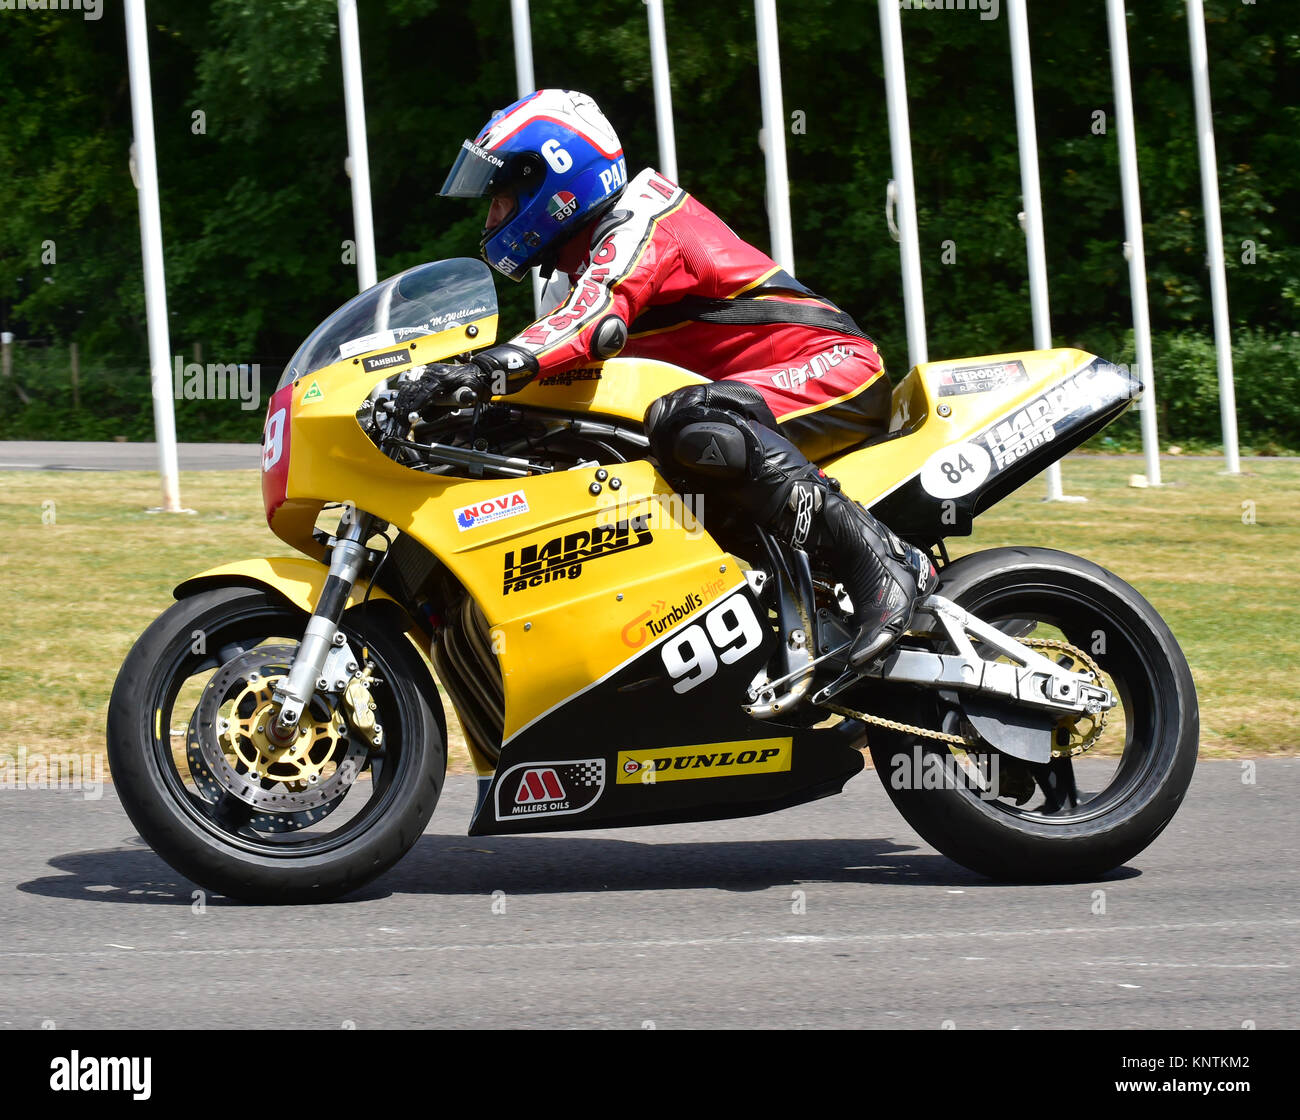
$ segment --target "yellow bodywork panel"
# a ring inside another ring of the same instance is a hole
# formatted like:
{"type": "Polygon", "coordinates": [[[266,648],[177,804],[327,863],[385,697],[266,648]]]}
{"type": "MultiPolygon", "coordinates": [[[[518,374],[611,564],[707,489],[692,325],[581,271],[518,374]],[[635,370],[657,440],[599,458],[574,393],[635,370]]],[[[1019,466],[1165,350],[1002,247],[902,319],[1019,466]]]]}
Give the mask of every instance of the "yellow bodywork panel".
{"type": "MultiPolygon", "coordinates": [[[[213,568],[189,578],[174,588],[175,598],[180,599],[213,586],[246,585],[264,586],[276,591],[305,612],[311,613],[318,601],[329,571],[320,563],[302,557],[275,557],[243,560],[213,568]]],[[[430,653],[429,640],[402,608],[402,617],[406,619],[405,632],[427,659],[430,653]]],[[[491,774],[494,770],[493,760],[484,757],[468,739],[466,745],[478,774],[491,774]]],[[[348,609],[358,605],[365,599],[367,583],[358,580],[347,602],[348,609]]],[[[394,601],[390,595],[377,586],[370,590],[370,599],[394,601]]],[[[430,665],[430,678],[435,679],[430,665]]]]}
{"type": "Polygon", "coordinates": [[[890,431],[905,431],[901,437],[845,453],[821,464],[854,499],[870,506],[919,471],[933,455],[969,438],[1040,395],[1045,387],[1090,364],[1094,356],[1078,349],[1062,348],[1053,350],[1018,352],[928,363],[917,366],[894,388],[890,431]],[[969,392],[959,378],[983,370],[991,371],[986,381],[1002,380],[997,387],[969,392]]]}
{"type": "MultiPolygon", "coordinates": [[[[633,620],[658,603],[671,604],[699,594],[706,602],[744,579],[737,562],[719,548],[648,462],[638,461],[609,468],[619,487],[606,483],[594,495],[595,468],[510,479],[479,480],[419,473],[384,456],[363,432],[354,412],[384,374],[365,371],[360,359],[348,359],[295,382],[288,414],[289,464],[283,499],[268,517],[273,530],[295,548],[319,557],[323,552],[310,533],[325,503],[350,501],[419,541],[447,565],[481,608],[491,628],[506,691],[506,736],[627,660],[639,645],[633,620]],[[460,512],[522,493],[526,502],[512,505],[509,516],[463,528],[460,512]],[[517,565],[538,564],[542,579],[527,575],[519,588],[505,579],[511,556],[517,565]],[[645,525],[639,532],[630,525],[639,517],[645,525]]],[[[651,401],[675,388],[704,380],[666,363],[617,359],[604,363],[600,380],[575,380],[568,386],[531,386],[510,399],[581,412],[575,396],[589,399],[586,411],[639,421],[651,401]]]]}
{"type": "MultiPolygon", "coordinates": [[[[264,475],[271,528],[289,544],[313,557],[324,553],[310,533],[324,504],[348,501],[386,521],[434,553],[466,588],[486,618],[505,685],[505,738],[636,656],[649,642],[694,619],[700,606],[736,588],[745,578],[739,562],[719,547],[647,460],[513,478],[478,479],[422,473],[389,459],[369,440],[355,412],[386,373],[360,356],[335,363],[275,394],[268,418],[268,432],[280,411],[286,464],[276,450],[264,475]],[[690,604],[672,623],[663,618],[678,604],[690,604]]],[[[824,463],[852,497],[870,504],[913,475],[940,449],[975,435],[1093,359],[1080,350],[1060,349],[928,363],[913,370],[894,390],[892,427],[903,435],[824,463]]],[[[522,405],[640,422],[651,400],[703,378],[667,363],[617,358],[530,385],[509,399],[522,405]]],[[[289,589],[289,597],[309,610],[319,592],[325,569],[308,561],[261,561],[261,579],[289,589]]],[[[419,362],[445,357],[466,346],[466,327],[420,340],[419,362]]],[[[480,322],[475,346],[495,332],[495,316],[480,322]]],[[[238,564],[206,574],[257,575],[238,564]]]]}
{"type": "Polygon", "coordinates": [[[546,408],[619,418],[640,424],[649,405],[661,396],[688,385],[707,383],[708,379],[672,364],[645,359],[614,358],[554,375],[535,379],[518,392],[504,399],[510,402],[546,408]]]}
{"type": "MultiPolygon", "coordinates": [[[[174,589],[175,598],[180,599],[211,586],[254,584],[273,588],[294,605],[309,613],[315,609],[328,574],[328,567],[303,557],[249,558],[212,568],[188,578],[174,589]]],[[[367,583],[358,579],[347,601],[347,609],[359,605],[366,597],[367,583]]],[[[370,591],[370,599],[395,601],[389,594],[377,586],[370,591]]],[[[413,623],[408,630],[427,653],[428,645],[413,623]]]]}

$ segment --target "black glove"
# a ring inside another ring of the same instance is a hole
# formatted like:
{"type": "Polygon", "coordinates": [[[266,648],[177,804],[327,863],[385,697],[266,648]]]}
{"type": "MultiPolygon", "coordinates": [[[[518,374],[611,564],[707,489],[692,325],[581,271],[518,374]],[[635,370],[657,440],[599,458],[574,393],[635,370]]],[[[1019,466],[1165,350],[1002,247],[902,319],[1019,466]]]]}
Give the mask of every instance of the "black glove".
{"type": "Polygon", "coordinates": [[[503,395],[516,392],[529,382],[539,371],[539,364],[536,357],[530,352],[514,345],[507,343],[487,348],[471,356],[470,360],[484,375],[490,395],[503,395]]]}
{"type": "Polygon", "coordinates": [[[404,419],[412,413],[421,413],[434,404],[468,404],[491,396],[491,378],[475,364],[457,365],[434,363],[426,366],[423,375],[417,380],[404,383],[400,389],[395,402],[396,414],[404,419]],[[466,389],[470,390],[461,400],[457,394],[466,389]]]}

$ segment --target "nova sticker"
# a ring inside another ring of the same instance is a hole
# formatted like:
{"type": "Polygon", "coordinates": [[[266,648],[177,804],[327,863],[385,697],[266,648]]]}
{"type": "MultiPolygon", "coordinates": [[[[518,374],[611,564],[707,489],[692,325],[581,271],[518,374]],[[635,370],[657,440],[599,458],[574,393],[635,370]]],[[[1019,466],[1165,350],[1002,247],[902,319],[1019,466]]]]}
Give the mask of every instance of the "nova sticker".
{"type": "Polygon", "coordinates": [[[588,809],[600,798],[605,786],[605,759],[591,759],[556,762],[528,762],[511,767],[497,780],[494,804],[496,819],[501,822],[527,816],[554,816],[580,813],[588,809]]]}
{"type": "Polygon", "coordinates": [[[508,494],[490,498],[478,503],[454,510],[456,525],[461,532],[529,512],[529,506],[524,491],[517,490],[508,494]]]}
{"type": "Polygon", "coordinates": [[[745,775],[788,772],[792,763],[792,738],[767,739],[618,752],[616,784],[655,784],[666,781],[732,777],[745,775]]]}

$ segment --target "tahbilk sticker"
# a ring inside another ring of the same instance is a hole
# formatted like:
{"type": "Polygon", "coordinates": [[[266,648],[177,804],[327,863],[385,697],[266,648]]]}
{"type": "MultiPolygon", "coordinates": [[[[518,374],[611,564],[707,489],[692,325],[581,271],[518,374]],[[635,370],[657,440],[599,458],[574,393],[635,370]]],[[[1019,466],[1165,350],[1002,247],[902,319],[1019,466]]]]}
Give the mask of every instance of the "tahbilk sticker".
{"type": "Polygon", "coordinates": [[[942,499],[964,496],[979,487],[992,472],[992,457],[984,447],[970,442],[965,442],[940,449],[931,455],[921,470],[920,479],[923,490],[934,497],[942,499]]]}

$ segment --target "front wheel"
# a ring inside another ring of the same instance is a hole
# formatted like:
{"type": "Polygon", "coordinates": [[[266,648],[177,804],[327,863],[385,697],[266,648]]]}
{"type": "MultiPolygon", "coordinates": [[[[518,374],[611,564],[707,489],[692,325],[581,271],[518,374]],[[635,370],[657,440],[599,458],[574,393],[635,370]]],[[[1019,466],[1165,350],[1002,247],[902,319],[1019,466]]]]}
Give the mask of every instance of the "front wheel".
{"type": "Polygon", "coordinates": [[[137,641],[120,669],[110,701],[107,725],[109,766],[120,800],[144,840],[176,870],[213,891],[248,901],[290,903],[323,901],[354,890],[383,872],[417,841],[434,810],[445,775],[445,733],[433,688],[420,687],[428,673],[404,633],[373,606],[346,612],[340,627],[365,664],[364,678],[346,703],[331,710],[318,699],[303,713],[297,741],[284,748],[267,739],[264,728],[274,714],[270,695],[286,672],[308,616],[267,590],[225,586],[179,601],[155,621],[137,641]]]}
{"type": "MultiPolygon", "coordinates": [[[[1166,623],[1140,594],[1105,568],[1066,553],[1040,548],[1007,548],[975,553],[946,567],[937,592],[973,614],[1077,671],[1091,661],[1120,702],[1102,726],[1087,720],[1064,721],[1054,730],[1052,760],[1037,766],[990,750],[969,750],[895,731],[871,731],[872,759],[893,802],[916,831],[946,856],[991,878],[1018,881],[1077,881],[1095,878],[1126,862],[1147,847],[1170,821],[1190,783],[1198,751],[1199,719],[1195,689],[1187,663],[1166,623]]],[[[959,698],[940,699],[928,692],[876,690],[865,709],[906,723],[969,734],[972,726],[963,719],[959,698]]]]}

